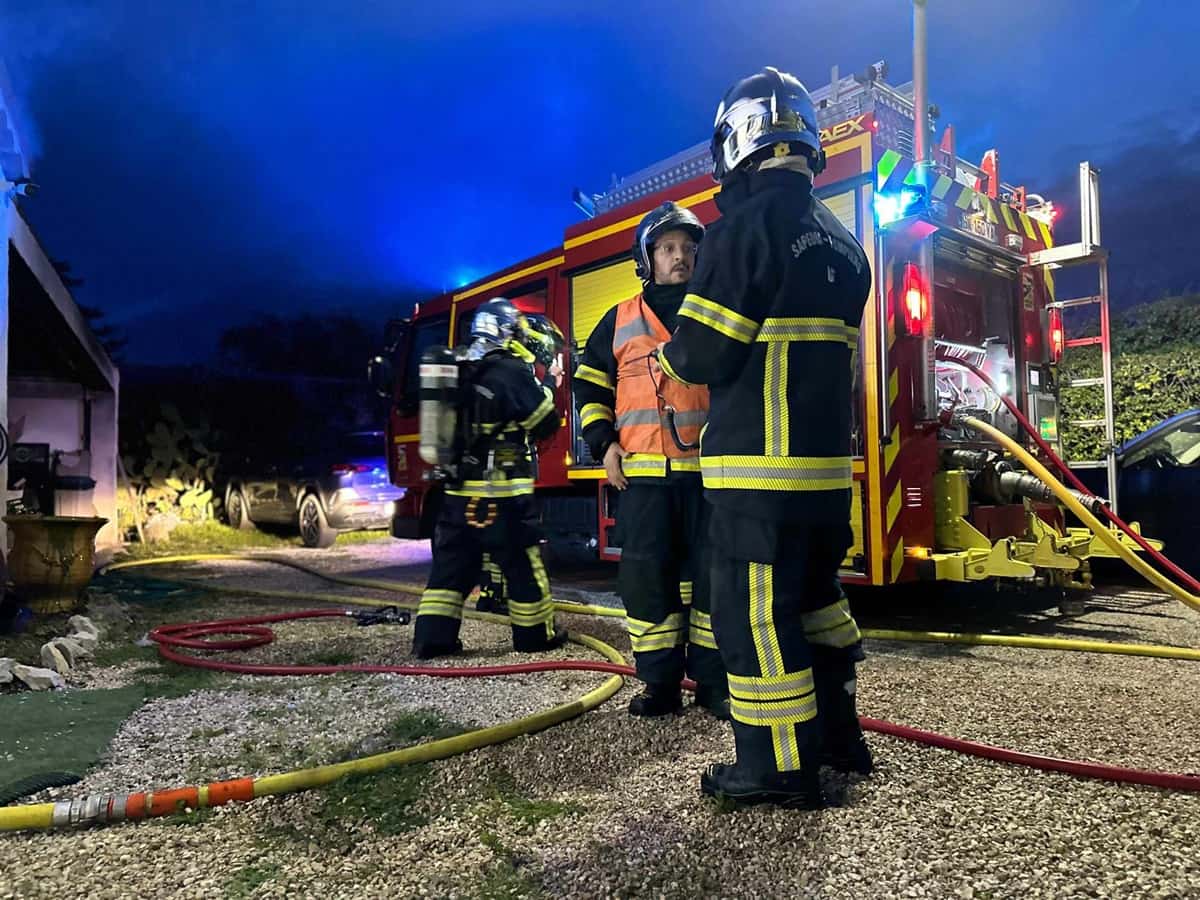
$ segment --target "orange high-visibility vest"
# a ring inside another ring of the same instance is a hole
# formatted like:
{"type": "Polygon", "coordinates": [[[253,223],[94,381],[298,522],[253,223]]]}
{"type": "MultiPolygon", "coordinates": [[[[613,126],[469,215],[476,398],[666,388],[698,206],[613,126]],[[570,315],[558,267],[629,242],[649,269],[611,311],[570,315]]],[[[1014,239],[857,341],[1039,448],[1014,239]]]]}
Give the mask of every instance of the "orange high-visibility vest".
{"type": "Polygon", "coordinates": [[[621,446],[632,453],[654,454],[673,459],[698,457],[699,450],[681,451],[671,436],[665,411],[667,403],[675,409],[675,426],[681,440],[689,444],[697,443],[701,429],[707,418],[709,403],[708,388],[701,386],[685,386],[663,375],[660,370],[653,374],[648,356],[662,342],[670,340],[671,336],[640,294],[618,305],[612,346],[617,368],[615,424],[621,446]]]}

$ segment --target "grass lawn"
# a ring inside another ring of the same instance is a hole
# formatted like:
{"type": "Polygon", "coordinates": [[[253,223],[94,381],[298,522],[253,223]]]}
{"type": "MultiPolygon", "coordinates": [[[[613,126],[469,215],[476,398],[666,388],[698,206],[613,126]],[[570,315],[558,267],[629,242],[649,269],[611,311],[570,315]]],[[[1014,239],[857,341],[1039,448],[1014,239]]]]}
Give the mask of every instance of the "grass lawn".
{"type": "MultiPolygon", "coordinates": [[[[297,548],[302,546],[300,535],[277,529],[263,529],[237,530],[219,522],[212,521],[198,524],[182,524],[174,530],[168,540],[152,544],[131,543],[125,546],[123,558],[143,559],[164,556],[205,553],[235,553],[246,551],[297,548]]],[[[387,530],[371,530],[341,533],[335,546],[373,542],[391,539],[387,530]]]]}

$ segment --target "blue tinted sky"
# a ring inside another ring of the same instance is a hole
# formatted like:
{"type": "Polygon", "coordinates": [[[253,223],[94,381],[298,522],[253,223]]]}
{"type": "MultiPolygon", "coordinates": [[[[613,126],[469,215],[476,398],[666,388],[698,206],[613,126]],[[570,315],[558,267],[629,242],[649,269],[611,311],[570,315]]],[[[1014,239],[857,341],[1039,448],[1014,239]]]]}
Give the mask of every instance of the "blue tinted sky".
{"type": "MultiPolygon", "coordinates": [[[[554,245],[579,214],[569,201],[572,186],[601,191],[609,181],[707,137],[716,102],[730,82],[767,63],[791,70],[813,87],[825,84],[834,63],[845,74],[886,58],[895,84],[911,77],[911,11],[904,0],[840,0],[836,3],[772,2],[404,2],[400,0],[174,0],[163,2],[0,0],[0,46],[34,131],[40,195],[23,206],[53,256],[69,259],[86,284],[76,292],[82,302],[100,306],[133,338],[126,356],[150,362],[204,356],[221,328],[261,310],[281,312],[337,307],[401,310],[414,294],[447,288],[554,245]]],[[[1044,0],[1036,4],[929,0],[931,98],[958,130],[960,155],[976,160],[990,146],[1000,147],[1003,178],[1070,201],[1077,162],[1088,157],[1103,166],[1105,239],[1114,249],[1114,284],[1125,301],[1200,284],[1199,230],[1189,222],[1200,188],[1200,86],[1193,73],[1200,4],[1178,0],[1044,0]]]]}

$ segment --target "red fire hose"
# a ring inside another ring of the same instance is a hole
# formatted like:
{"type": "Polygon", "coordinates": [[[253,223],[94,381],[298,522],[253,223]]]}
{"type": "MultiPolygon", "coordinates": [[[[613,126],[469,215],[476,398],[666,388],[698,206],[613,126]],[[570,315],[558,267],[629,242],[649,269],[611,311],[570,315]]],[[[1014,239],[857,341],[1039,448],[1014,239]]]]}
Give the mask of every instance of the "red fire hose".
{"type": "MultiPolygon", "coordinates": [[[[378,673],[439,677],[483,677],[554,671],[591,671],[637,677],[633,667],[592,660],[549,660],[529,663],[472,667],[408,666],[354,664],[332,665],[287,665],[234,663],[202,658],[178,652],[174,647],[207,651],[251,649],[274,641],[274,633],[265,624],[303,619],[353,616],[351,610],[319,609],[274,615],[159,626],[149,633],[164,658],[181,665],[240,674],[285,676],[334,674],[347,672],[378,673]],[[231,640],[208,640],[215,635],[242,636],[231,640]]],[[[1157,772],[1039,755],[956,738],[868,717],[859,717],[864,729],[964,754],[1037,769],[1121,783],[1144,785],[1181,791],[1200,792],[1200,775],[1157,772]]],[[[694,690],[694,682],[684,681],[684,689],[694,690]]]]}

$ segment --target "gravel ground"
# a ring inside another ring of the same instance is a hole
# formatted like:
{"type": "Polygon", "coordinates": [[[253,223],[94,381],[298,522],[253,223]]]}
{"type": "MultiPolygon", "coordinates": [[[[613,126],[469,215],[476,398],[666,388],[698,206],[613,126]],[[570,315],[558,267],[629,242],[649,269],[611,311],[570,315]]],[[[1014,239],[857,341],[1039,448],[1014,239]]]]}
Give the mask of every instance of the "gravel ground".
{"type": "MultiPolygon", "coordinates": [[[[730,728],[694,710],[668,721],[632,721],[624,712],[630,686],[599,710],[543,733],[422,767],[404,805],[413,819],[397,829],[380,817],[345,815],[331,831],[330,811],[354,806],[333,788],[213,810],[198,816],[74,832],[0,836],[0,897],[124,897],[133,883],[157,896],[202,897],[691,897],[1200,897],[1200,797],[1102,783],[996,764],[881,736],[871,736],[879,771],[849,788],[850,805],[813,815],[769,809],[724,813],[698,795],[698,771],[708,762],[734,756],[730,728]]],[[[186,696],[149,701],[124,724],[106,760],[81,783],[34,799],[163,787],[327,762],[394,746],[396,718],[421,710],[466,727],[497,723],[577,697],[604,679],[584,672],[475,681],[387,676],[331,676],[304,680],[221,676],[186,696]]],[[[1196,700],[1200,671],[1195,663],[1087,654],[873,642],[860,673],[860,711],[865,715],[1032,751],[1171,771],[1200,772],[1196,700]]],[[[1014,619],[1026,633],[1200,646],[1200,616],[1148,590],[1097,596],[1084,616],[1067,620],[1040,610],[1014,619]]],[[[244,654],[246,659],[304,661],[331,654],[372,662],[407,662],[410,629],[324,621],[278,626],[276,643],[244,654]]],[[[386,544],[354,547],[328,555],[286,552],[340,574],[420,580],[427,555],[386,544]]],[[[372,595],[360,589],[332,587],[299,572],[239,562],[177,568],[179,575],[274,589],[372,595]]],[[[493,625],[466,623],[467,663],[510,662],[505,632],[493,625]]],[[[204,617],[276,610],[281,605],[227,597],[204,607],[204,617]]],[[[568,617],[566,623],[629,650],[616,622],[568,617]]],[[[84,672],[84,684],[108,686],[139,676],[131,664],[84,672]]]]}

